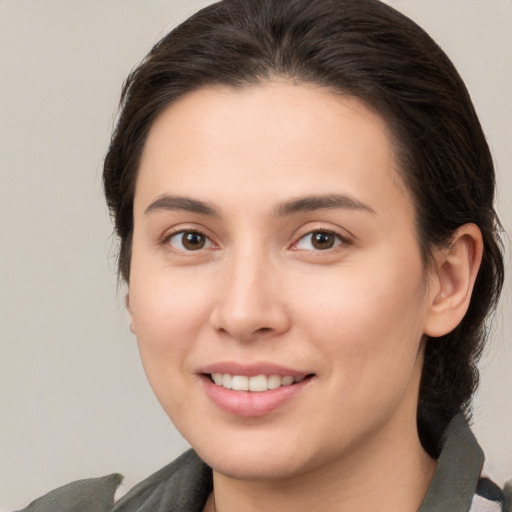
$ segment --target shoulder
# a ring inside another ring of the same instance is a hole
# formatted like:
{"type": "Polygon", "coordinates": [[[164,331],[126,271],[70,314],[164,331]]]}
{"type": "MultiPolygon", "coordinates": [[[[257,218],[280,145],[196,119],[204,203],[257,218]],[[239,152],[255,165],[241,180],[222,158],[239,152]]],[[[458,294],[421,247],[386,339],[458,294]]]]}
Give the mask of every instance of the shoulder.
{"type": "Polygon", "coordinates": [[[178,458],[134,487],[131,491],[115,504],[111,512],[161,512],[202,510],[202,509],[213,487],[211,469],[201,460],[193,450],[189,450],[178,458]]]}
{"type": "Polygon", "coordinates": [[[463,416],[459,414],[452,419],[441,440],[441,452],[437,462],[437,467],[419,512],[444,512],[448,510],[452,512],[512,512],[512,498],[509,484],[502,490],[490,480],[481,476],[484,457],[481,449],[463,416]]]}
{"type": "Polygon", "coordinates": [[[122,480],[122,476],[118,474],[112,474],[104,477],[79,480],[58,488],[50,492],[44,496],[32,502],[25,508],[18,512],[106,512],[110,511],[114,503],[114,495],[122,480]]]}
{"type": "Polygon", "coordinates": [[[31,503],[20,512],[161,512],[201,510],[212,488],[212,479],[211,470],[196,454],[193,450],[189,450],[172,462],[137,485],[115,504],[114,495],[122,480],[122,475],[114,474],[103,477],[76,481],[54,490],[31,503]]]}

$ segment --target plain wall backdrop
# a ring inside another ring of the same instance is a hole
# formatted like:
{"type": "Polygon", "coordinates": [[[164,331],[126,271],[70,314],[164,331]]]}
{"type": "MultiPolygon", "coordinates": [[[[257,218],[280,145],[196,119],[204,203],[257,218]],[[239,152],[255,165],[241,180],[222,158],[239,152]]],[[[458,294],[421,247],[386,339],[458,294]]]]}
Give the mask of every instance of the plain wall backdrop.
{"type": "MultiPolygon", "coordinates": [[[[116,472],[125,474],[125,490],[181,453],[187,446],[162,411],[145,380],[134,339],[129,330],[122,289],[116,291],[115,244],[101,190],[101,170],[123,79],[163,34],[187,16],[211,1],[201,0],[0,0],[0,371],[0,510],[17,509],[53,488],[73,480],[116,472]]],[[[505,228],[512,234],[512,0],[391,0],[387,1],[425,27],[451,57],[468,85],[493,152],[499,176],[499,209],[505,228]]],[[[509,251],[507,284],[490,344],[481,364],[482,378],[474,409],[474,430],[487,454],[486,470],[500,483],[512,476],[512,317],[510,257],[509,251]]]]}

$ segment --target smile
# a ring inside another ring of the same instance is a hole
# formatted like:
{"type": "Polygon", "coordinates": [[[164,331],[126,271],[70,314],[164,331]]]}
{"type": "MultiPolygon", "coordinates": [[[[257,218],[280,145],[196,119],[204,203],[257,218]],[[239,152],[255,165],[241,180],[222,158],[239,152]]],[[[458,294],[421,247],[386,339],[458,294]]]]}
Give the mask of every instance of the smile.
{"type": "Polygon", "coordinates": [[[202,373],[200,381],[206,394],[215,405],[228,414],[241,417],[254,417],[263,416],[279,409],[301,396],[315,379],[315,374],[302,373],[293,375],[286,374],[278,375],[271,370],[268,374],[248,371],[249,375],[244,375],[240,368],[232,373],[210,372],[202,373]]]}
{"type": "Polygon", "coordinates": [[[221,386],[227,389],[238,391],[262,392],[272,390],[302,382],[307,377],[304,375],[297,376],[263,375],[252,376],[238,375],[233,375],[226,373],[211,373],[210,378],[217,386],[221,386]]]}

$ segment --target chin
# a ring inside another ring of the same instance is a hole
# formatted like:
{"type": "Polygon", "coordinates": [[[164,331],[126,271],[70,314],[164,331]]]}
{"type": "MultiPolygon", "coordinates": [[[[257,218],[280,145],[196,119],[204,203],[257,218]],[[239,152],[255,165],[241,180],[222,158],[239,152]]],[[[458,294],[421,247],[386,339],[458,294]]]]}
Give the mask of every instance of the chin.
{"type": "Polygon", "coordinates": [[[207,457],[203,459],[214,471],[232,479],[250,481],[259,481],[284,480],[297,475],[302,470],[290,464],[290,460],[276,460],[276,457],[271,460],[261,460],[261,458],[254,459],[247,457],[245,453],[239,453],[237,456],[208,459],[207,457]]]}
{"type": "Polygon", "coordinates": [[[278,442],[266,443],[258,442],[254,438],[243,443],[225,441],[216,445],[212,443],[207,446],[196,447],[197,454],[216,472],[233,479],[257,481],[287,479],[298,475],[310,469],[313,464],[301,443],[288,443],[278,442]]]}

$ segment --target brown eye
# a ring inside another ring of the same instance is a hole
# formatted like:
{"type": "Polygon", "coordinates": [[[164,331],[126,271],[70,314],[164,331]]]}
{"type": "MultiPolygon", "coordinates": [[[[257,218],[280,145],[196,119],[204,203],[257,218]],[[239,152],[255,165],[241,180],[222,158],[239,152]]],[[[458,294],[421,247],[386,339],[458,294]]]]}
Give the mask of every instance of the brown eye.
{"type": "Polygon", "coordinates": [[[333,247],[336,241],[336,237],[334,234],[325,232],[318,232],[312,234],[311,242],[313,246],[317,249],[329,249],[333,247]]]}
{"type": "Polygon", "coordinates": [[[185,248],[189,250],[197,250],[203,248],[205,244],[205,239],[204,235],[196,232],[190,233],[184,233],[182,236],[182,243],[185,248]]]}
{"type": "Polygon", "coordinates": [[[181,231],[170,236],[168,240],[169,244],[174,248],[181,251],[197,251],[211,246],[212,244],[208,237],[201,233],[196,231],[181,231]]]}
{"type": "Polygon", "coordinates": [[[296,244],[295,248],[301,250],[328,250],[343,243],[341,237],[335,233],[328,231],[315,231],[303,236],[296,244]]]}

